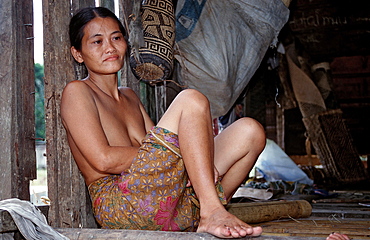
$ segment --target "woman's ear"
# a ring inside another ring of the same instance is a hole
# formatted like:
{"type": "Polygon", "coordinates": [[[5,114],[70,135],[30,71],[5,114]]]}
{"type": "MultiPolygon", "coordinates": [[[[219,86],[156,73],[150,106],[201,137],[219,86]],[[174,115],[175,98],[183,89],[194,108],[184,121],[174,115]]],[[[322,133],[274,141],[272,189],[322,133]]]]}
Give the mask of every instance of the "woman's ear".
{"type": "Polygon", "coordinates": [[[76,47],[72,46],[70,50],[71,50],[71,53],[74,58],[78,63],[82,63],[84,62],[82,57],[81,52],[74,48],[76,47]]]}

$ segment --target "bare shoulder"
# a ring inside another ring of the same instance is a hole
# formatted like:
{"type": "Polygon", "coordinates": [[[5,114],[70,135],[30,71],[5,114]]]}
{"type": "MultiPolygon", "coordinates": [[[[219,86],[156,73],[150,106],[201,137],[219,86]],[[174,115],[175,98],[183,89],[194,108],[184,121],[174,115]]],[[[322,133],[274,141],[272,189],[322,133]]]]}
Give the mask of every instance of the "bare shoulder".
{"type": "Polygon", "coordinates": [[[74,95],[80,95],[87,91],[89,91],[90,87],[89,89],[88,85],[83,82],[85,80],[75,80],[68,83],[63,90],[63,96],[74,95]]]}
{"type": "Polygon", "coordinates": [[[96,109],[95,101],[93,96],[93,92],[89,86],[82,81],[78,80],[74,80],[76,81],[69,82],[65,87],[63,91],[60,105],[62,118],[64,119],[66,115],[71,115],[71,114],[75,115],[81,113],[81,114],[85,112],[89,109],[96,109]]]}
{"type": "Polygon", "coordinates": [[[75,101],[85,101],[90,99],[91,101],[93,98],[93,92],[91,88],[85,83],[84,84],[84,80],[76,80],[68,83],[65,87],[62,94],[62,105],[64,102],[75,101]]]}

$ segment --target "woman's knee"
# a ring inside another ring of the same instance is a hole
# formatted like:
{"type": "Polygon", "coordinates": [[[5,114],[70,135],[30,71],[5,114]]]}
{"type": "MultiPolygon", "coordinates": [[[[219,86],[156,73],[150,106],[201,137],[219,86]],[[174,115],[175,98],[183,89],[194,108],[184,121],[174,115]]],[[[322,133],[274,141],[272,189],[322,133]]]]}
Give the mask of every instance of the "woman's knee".
{"type": "Polygon", "coordinates": [[[204,111],[204,109],[208,110],[210,106],[208,99],[206,96],[197,90],[193,89],[186,89],[182,91],[177,95],[176,100],[179,101],[187,107],[196,108],[198,108],[204,111]]]}
{"type": "Polygon", "coordinates": [[[266,137],[264,127],[256,120],[252,118],[246,117],[237,120],[234,124],[236,124],[238,129],[240,129],[239,135],[240,134],[247,138],[254,143],[252,144],[262,151],[265,146],[266,142],[266,137]]]}

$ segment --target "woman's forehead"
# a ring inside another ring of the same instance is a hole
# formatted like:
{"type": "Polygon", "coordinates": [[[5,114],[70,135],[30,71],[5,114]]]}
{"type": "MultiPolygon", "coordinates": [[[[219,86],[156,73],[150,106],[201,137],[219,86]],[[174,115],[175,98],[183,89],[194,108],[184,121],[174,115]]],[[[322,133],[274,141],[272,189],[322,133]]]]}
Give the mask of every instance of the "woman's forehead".
{"type": "Polygon", "coordinates": [[[87,24],[84,29],[84,35],[89,38],[98,35],[105,35],[109,34],[109,35],[120,30],[118,23],[113,19],[109,17],[104,18],[98,17],[96,17],[87,24]]]}

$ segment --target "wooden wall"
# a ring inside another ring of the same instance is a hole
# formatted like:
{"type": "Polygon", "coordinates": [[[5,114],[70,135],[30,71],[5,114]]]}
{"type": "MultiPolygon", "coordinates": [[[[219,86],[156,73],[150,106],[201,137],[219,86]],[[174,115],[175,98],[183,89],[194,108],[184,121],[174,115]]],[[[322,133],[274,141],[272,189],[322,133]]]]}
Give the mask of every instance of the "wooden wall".
{"type": "MultiPolygon", "coordinates": [[[[369,111],[370,107],[369,70],[369,61],[370,49],[369,45],[370,37],[370,15],[368,10],[370,6],[370,1],[354,2],[339,0],[314,0],[310,1],[296,0],[290,4],[291,16],[283,32],[281,40],[286,43],[294,40],[299,51],[304,56],[311,67],[316,64],[326,62],[330,64],[329,74],[331,75],[333,84],[333,97],[337,102],[337,107],[343,110],[343,115],[359,153],[365,155],[370,154],[369,144],[370,122],[369,111]]],[[[304,154],[304,138],[305,130],[303,124],[299,121],[300,115],[298,109],[289,109],[286,113],[286,149],[290,154],[304,154]]]]}
{"type": "Polygon", "coordinates": [[[333,76],[333,85],[335,94],[341,109],[342,109],[344,117],[349,128],[355,144],[360,154],[370,156],[370,123],[370,55],[364,55],[360,56],[347,56],[334,58],[334,59],[331,63],[331,68],[333,76]]]}
{"type": "Polygon", "coordinates": [[[303,0],[295,0],[290,4],[291,15],[288,24],[293,33],[300,41],[300,42],[310,55],[315,62],[329,61],[336,57],[348,56],[365,55],[369,54],[370,50],[368,44],[370,40],[369,25],[370,16],[368,10],[370,6],[370,1],[364,1],[328,0],[313,0],[309,1],[303,0]]]}
{"type": "Polygon", "coordinates": [[[2,55],[0,59],[0,121],[1,125],[0,130],[0,167],[1,171],[0,176],[1,187],[0,188],[0,200],[14,197],[27,200],[30,200],[29,181],[36,178],[36,164],[35,143],[34,120],[34,79],[33,46],[33,23],[32,0],[13,1],[11,0],[2,0],[0,4],[0,47],[2,55]]]}

